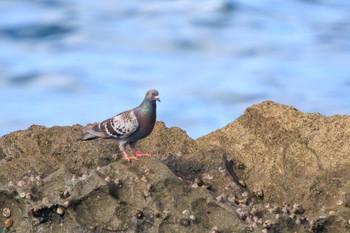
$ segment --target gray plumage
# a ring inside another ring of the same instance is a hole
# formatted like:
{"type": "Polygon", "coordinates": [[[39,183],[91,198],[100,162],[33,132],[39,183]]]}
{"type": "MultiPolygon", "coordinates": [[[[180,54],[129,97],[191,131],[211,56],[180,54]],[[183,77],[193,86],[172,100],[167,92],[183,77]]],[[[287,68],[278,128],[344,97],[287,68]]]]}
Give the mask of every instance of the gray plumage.
{"type": "Polygon", "coordinates": [[[150,156],[149,154],[142,154],[136,149],[136,145],[137,141],[143,138],[148,136],[153,130],[156,119],[156,101],[160,101],[158,91],[156,90],[148,90],[143,101],[139,106],[135,108],[121,113],[100,123],[95,125],[90,129],[85,128],[84,133],[83,140],[90,140],[98,138],[111,139],[117,140],[119,144],[119,148],[127,160],[133,159],[138,160],[135,156],[128,156],[125,149],[128,144],[134,152],[136,156],[150,156]]]}

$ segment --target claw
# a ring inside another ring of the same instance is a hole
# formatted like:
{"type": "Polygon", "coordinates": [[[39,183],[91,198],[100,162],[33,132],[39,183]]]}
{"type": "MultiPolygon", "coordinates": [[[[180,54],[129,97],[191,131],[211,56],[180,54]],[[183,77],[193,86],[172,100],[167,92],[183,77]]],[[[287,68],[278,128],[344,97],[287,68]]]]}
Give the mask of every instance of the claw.
{"type": "Polygon", "coordinates": [[[124,151],[122,151],[123,155],[128,162],[131,162],[131,160],[139,160],[134,156],[128,156],[128,154],[124,151]]]}
{"type": "Polygon", "coordinates": [[[134,152],[137,157],[146,156],[150,157],[151,155],[150,154],[142,153],[136,149],[135,148],[134,152]]]}

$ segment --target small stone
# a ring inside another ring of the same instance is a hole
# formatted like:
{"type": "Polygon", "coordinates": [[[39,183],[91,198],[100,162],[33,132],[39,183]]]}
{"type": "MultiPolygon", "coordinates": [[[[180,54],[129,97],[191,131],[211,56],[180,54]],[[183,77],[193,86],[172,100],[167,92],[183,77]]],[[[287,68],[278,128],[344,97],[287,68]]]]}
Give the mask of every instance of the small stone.
{"type": "Polygon", "coordinates": [[[263,224],[263,228],[266,229],[270,229],[272,226],[272,222],[270,220],[266,220],[263,224]]]}
{"type": "Polygon", "coordinates": [[[19,195],[21,198],[25,198],[26,197],[26,193],[24,192],[20,192],[19,195]]]}
{"type": "Polygon", "coordinates": [[[222,203],[226,201],[226,197],[224,195],[220,195],[215,198],[215,199],[220,202],[222,202],[222,203]]]}
{"type": "Polygon", "coordinates": [[[140,210],[138,210],[136,214],[136,218],[138,219],[142,219],[144,217],[144,213],[140,210]]]}
{"type": "Polygon", "coordinates": [[[2,212],[2,213],[5,218],[9,218],[11,215],[11,210],[9,208],[5,207],[2,212]]]}
{"type": "Polygon", "coordinates": [[[205,179],[212,180],[213,179],[213,175],[207,174],[205,177],[205,179]]]}
{"type": "Polygon", "coordinates": [[[239,180],[238,182],[242,187],[246,187],[246,184],[244,180],[239,180]]]}
{"type": "Polygon", "coordinates": [[[63,215],[65,211],[64,208],[59,206],[58,208],[57,206],[56,213],[61,216],[63,215]]]}
{"type": "Polygon", "coordinates": [[[21,180],[17,182],[17,186],[20,187],[24,186],[25,184],[26,183],[22,180],[21,180]]]}
{"type": "Polygon", "coordinates": [[[29,177],[29,181],[33,183],[33,181],[34,183],[36,179],[35,179],[34,175],[32,175],[29,177]]]}
{"type": "Polygon", "coordinates": [[[343,201],[342,200],[338,200],[336,203],[337,206],[342,206],[343,205],[343,201]]]}
{"type": "Polygon", "coordinates": [[[35,180],[41,181],[42,179],[43,178],[39,175],[35,177],[37,179],[35,180]]]}
{"type": "Polygon", "coordinates": [[[192,221],[196,221],[194,220],[196,219],[194,215],[190,215],[189,217],[192,221]]]}
{"type": "Polygon", "coordinates": [[[238,215],[240,219],[244,221],[248,216],[248,214],[245,210],[241,208],[237,208],[236,211],[236,212],[238,215]]]}
{"type": "Polygon", "coordinates": [[[189,219],[183,218],[181,220],[180,218],[180,223],[181,225],[186,227],[190,226],[191,222],[189,219]]]}
{"type": "Polygon", "coordinates": [[[282,212],[286,214],[288,214],[290,212],[288,206],[284,206],[282,209],[282,212]]]}
{"type": "Polygon", "coordinates": [[[141,179],[141,181],[146,182],[144,183],[148,182],[147,178],[144,176],[142,176],[141,179]]]}
{"type": "Polygon", "coordinates": [[[195,182],[191,184],[191,187],[194,188],[198,188],[199,187],[197,183],[195,182]]]}
{"type": "Polygon", "coordinates": [[[106,182],[110,182],[110,180],[111,180],[109,176],[108,175],[105,179],[106,182]]]}
{"type": "Polygon", "coordinates": [[[250,211],[251,214],[255,216],[256,215],[260,212],[259,211],[254,205],[250,211]]]}
{"type": "Polygon", "coordinates": [[[70,181],[74,183],[78,181],[77,177],[74,173],[71,179],[72,180],[70,181]]]}
{"type": "Polygon", "coordinates": [[[301,204],[293,204],[293,206],[291,212],[295,214],[302,214],[306,211],[305,210],[301,204]]]}
{"type": "Polygon", "coordinates": [[[295,221],[295,224],[300,225],[301,224],[301,220],[298,216],[295,221]]]}
{"type": "Polygon", "coordinates": [[[39,187],[43,186],[43,181],[41,180],[37,180],[36,183],[37,186],[39,187]]]}
{"type": "Polygon", "coordinates": [[[81,180],[86,180],[88,176],[88,175],[84,173],[83,175],[82,173],[81,180]]]}
{"type": "Polygon", "coordinates": [[[197,176],[194,180],[194,184],[195,183],[199,186],[203,186],[204,184],[203,180],[198,177],[197,176]]]}
{"type": "Polygon", "coordinates": [[[268,230],[266,229],[262,229],[262,231],[260,232],[264,233],[268,233],[268,230]]]}
{"type": "Polygon", "coordinates": [[[280,214],[276,214],[275,217],[276,220],[280,219],[280,214]]]}
{"type": "Polygon", "coordinates": [[[230,196],[229,198],[228,196],[228,201],[232,203],[236,203],[236,197],[234,196],[230,196]]]}
{"type": "Polygon", "coordinates": [[[63,206],[67,208],[69,207],[70,203],[69,199],[68,201],[67,199],[65,202],[64,200],[63,206]]]}
{"type": "Polygon", "coordinates": [[[32,198],[32,193],[26,193],[25,195],[26,199],[31,200],[32,198]]]}
{"type": "Polygon", "coordinates": [[[66,189],[63,193],[63,198],[68,198],[70,196],[70,192],[67,190],[66,189]]]}
{"type": "Polygon", "coordinates": [[[11,228],[13,225],[13,220],[9,218],[8,217],[5,221],[5,227],[7,228],[11,228]]]}
{"type": "Polygon", "coordinates": [[[330,210],[329,213],[329,215],[335,215],[336,212],[334,210],[330,210]]]}
{"type": "Polygon", "coordinates": [[[226,168],[225,170],[224,168],[220,166],[219,169],[218,167],[219,172],[223,173],[226,172],[226,168]]]}
{"type": "Polygon", "coordinates": [[[242,193],[241,196],[246,198],[249,197],[249,193],[246,191],[242,193]]]}
{"type": "Polygon", "coordinates": [[[187,215],[191,214],[190,213],[189,210],[185,209],[186,210],[183,210],[182,214],[187,215]]]}
{"type": "Polygon", "coordinates": [[[218,232],[218,227],[217,226],[213,226],[210,233],[218,233],[219,231],[218,232]]]}
{"type": "Polygon", "coordinates": [[[42,201],[41,201],[43,205],[48,206],[49,204],[49,199],[46,197],[42,198],[42,201]]]}
{"type": "Polygon", "coordinates": [[[97,171],[101,170],[101,168],[102,167],[98,166],[96,168],[97,171]]]}
{"type": "Polygon", "coordinates": [[[264,191],[262,189],[258,189],[254,191],[254,195],[259,198],[262,199],[264,196],[264,191]]]}
{"type": "Polygon", "coordinates": [[[148,191],[144,190],[143,193],[144,198],[146,198],[150,196],[150,193],[148,191]]]}

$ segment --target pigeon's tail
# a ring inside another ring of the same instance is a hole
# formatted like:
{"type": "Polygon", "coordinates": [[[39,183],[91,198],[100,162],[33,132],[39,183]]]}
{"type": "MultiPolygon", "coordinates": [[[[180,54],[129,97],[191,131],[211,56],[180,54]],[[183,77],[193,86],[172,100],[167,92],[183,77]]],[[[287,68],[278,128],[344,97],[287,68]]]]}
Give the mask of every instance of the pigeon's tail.
{"type": "Polygon", "coordinates": [[[86,128],[82,131],[84,131],[84,137],[83,135],[82,140],[91,140],[99,138],[105,138],[108,136],[100,130],[99,127],[94,126],[92,129],[86,129],[86,128]]]}
{"type": "Polygon", "coordinates": [[[82,140],[91,140],[99,138],[98,136],[90,134],[91,133],[86,133],[82,138],[82,140]]]}

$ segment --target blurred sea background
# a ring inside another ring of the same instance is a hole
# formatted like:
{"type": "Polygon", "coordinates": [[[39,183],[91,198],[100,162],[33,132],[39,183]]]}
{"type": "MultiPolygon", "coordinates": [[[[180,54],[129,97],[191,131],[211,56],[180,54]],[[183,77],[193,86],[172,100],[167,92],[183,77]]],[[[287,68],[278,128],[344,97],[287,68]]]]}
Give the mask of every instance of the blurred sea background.
{"type": "Polygon", "coordinates": [[[101,121],[123,111],[139,105],[148,89],[159,89],[161,101],[158,105],[158,120],[163,121],[168,127],[177,126],[185,130],[194,139],[224,126],[243,114],[246,107],[265,100],[271,100],[296,107],[301,111],[318,112],[325,115],[340,114],[350,114],[350,0],[248,0],[176,0],[172,1],[150,0],[107,1],[83,0],[0,0],[0,136],[16,130],[25,129],[33,124],[49,126],[58,125],[86,124],[101,121]]]}

